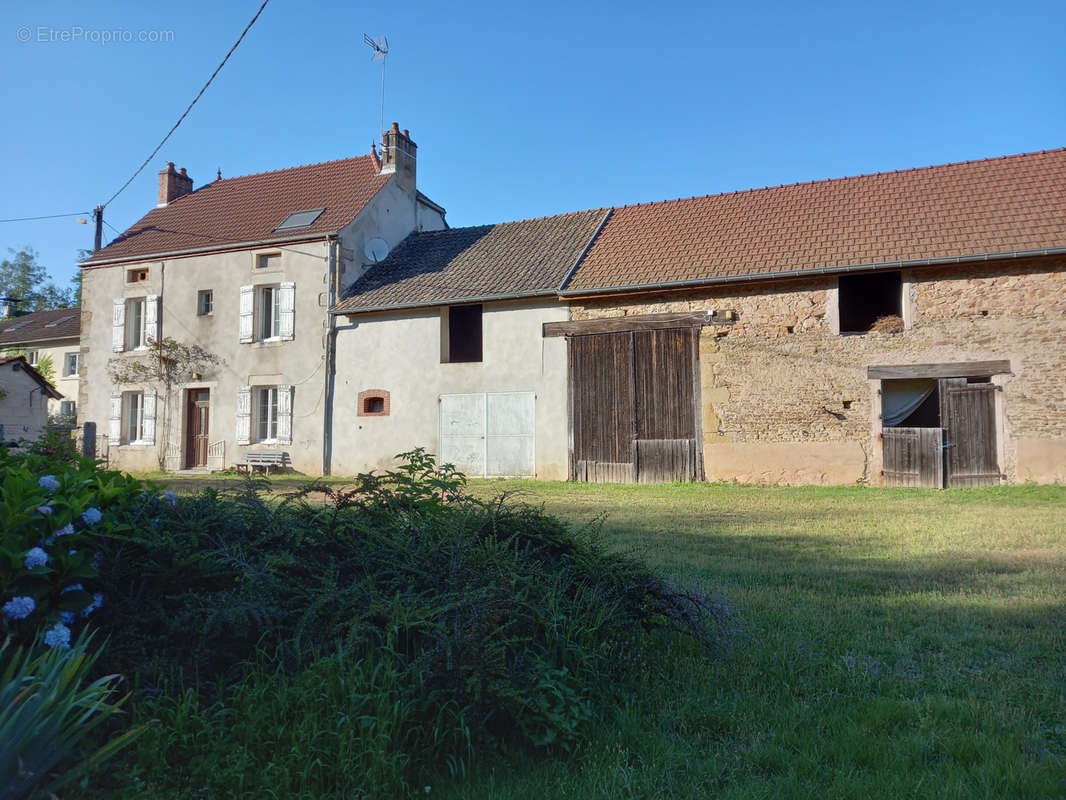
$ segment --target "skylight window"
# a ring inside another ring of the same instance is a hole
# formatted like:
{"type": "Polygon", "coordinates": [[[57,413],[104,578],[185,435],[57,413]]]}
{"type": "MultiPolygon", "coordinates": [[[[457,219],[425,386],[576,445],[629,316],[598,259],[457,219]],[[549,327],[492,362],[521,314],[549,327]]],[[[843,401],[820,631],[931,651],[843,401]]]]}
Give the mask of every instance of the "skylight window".
{"type": "Polygon", "coordinates": [[[275,228],[275,232],[280,231],[304,228],[308,227],[318,218],[325,209],[323,208],[292,212],[275,228]]]}
{"type": "Polygon", "coordinates": [[[53,328],[57,326],[62,323],[67,322],[75,317],[72,315],[67,315],[45,324],[45,328],[53,328]]]}

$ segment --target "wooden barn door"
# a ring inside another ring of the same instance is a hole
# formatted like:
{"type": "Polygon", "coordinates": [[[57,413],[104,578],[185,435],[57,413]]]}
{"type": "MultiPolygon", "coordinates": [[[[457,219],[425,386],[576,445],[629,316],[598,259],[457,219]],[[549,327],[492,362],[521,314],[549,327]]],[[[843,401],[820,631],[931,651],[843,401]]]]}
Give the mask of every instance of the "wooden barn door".
{"type": "Polygon", "coordinates": [[[946,482],[947,487],[970,487],[999,484],[1001,476],[997,455],[997,442],[995,422],[995,385],[990,383],[970,383],[964,378],[946,378],[939,381],[941,412],[941,423],[945,430],[946,482]]]}
{"type": "Polygon", "coordinates": [[[944,485],[943,428],[891,427],[882,430],[884,485],[891,486],[932,488],[941,489],[944,485]]]}
{"type": "Polygon", "coordinates": [[[658,482],[699,479],[696,365],[699,328],[680,328],[573,336],[569,338],[571,425],[572,444],[571,479],[593,482],[658,482]]]}

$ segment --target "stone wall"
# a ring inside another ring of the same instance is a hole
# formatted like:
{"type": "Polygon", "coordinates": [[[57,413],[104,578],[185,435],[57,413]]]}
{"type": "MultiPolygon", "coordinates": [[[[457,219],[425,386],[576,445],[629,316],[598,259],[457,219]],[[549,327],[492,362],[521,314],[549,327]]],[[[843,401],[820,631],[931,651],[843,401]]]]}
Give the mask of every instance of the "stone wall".
{"type": "Polygon", "coordinates": [[[702,329],[700,354],[705,464],[708,478],[781,483],[880,483],[880,382],[867,380],[867,366],[1009,359],[1013,373],[994,378],[1004,389],[999,408],[1000,467],[1010,480],[1064,480],[1066,449],[1066,257],[992,261],[903,271],[905,331],[897,333],[838,334],[836,277],[715,288],[699,291],[608,298],[575,302],[570,311],[574,319],[667,312],[732,309],[739,315],[734,326],[709,326],[702,329]]]}

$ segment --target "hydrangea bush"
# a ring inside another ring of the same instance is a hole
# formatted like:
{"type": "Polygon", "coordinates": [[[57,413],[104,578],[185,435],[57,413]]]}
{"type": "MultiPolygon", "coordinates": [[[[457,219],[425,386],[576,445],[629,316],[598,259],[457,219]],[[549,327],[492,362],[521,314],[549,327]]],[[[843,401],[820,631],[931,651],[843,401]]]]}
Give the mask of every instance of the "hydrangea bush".
{"type": "Polygon", "coordinates": [[[146,489],[139,481],[119,473],[99,470],[92,461],[51,457],[47,453],[33,452],[10,453],[0,446],[0,638],[11,634],[17,642],[28,643],[42,630],[46,645],[68,649],[73,631],[107,600],[98,588],[99,556],[105,537],[122,537],[146,523],[161,499],[157,487],[146,489]]]}

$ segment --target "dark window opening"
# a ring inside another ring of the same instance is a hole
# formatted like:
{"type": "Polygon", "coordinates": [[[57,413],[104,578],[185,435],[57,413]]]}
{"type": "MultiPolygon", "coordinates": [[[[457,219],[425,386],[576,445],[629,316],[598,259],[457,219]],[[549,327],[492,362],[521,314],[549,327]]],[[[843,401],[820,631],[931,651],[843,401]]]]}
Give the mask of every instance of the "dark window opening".
{"type": "Polygon", "coordinates": [[[902,329],[902,281],[900,272],[841,276],[838,280],[838,294],[840,329],[841,333],[867,332],[876,327],[886,331],[902,329]]]}
{"type": "Polygon", "coordinates": [[[482,362],[482,305],[472,305],[470,306],[456,306],[448,308],[448,338],[447,363],[482,362]]]}
{"type": "Polygon", "coordinates": [[[940,412],[939,391],[933,391],[909,416],[900,422],[899,427],[927,427],[931,428],[940,427],[940,412]]]}
{"type": "Polygon", "coordinates": [[[384,403],[384,398],[380,396],[373,396],[364,398],[363,414],[379,414],[384,413],[385,408],[384,403]]]}

